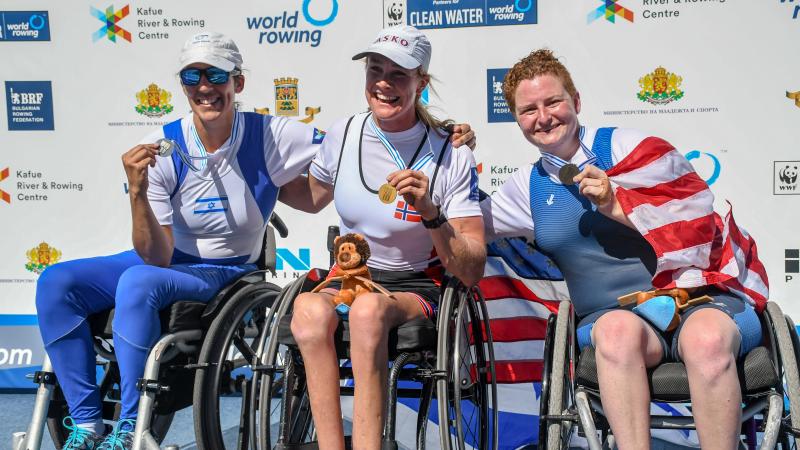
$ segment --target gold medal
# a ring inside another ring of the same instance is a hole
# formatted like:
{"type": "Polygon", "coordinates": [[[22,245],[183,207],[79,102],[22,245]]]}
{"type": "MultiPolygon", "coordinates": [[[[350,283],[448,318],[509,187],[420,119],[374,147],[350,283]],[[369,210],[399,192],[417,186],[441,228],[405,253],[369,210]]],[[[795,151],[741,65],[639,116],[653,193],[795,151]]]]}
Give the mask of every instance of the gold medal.
{"type": "Polygon", "coordinates": [[[385,204],[390,204],[396,199],[397,195],[397,191],[394,187],[387,183],[385,183],[379,188],[378,195],[379,199],[385,204]]]}

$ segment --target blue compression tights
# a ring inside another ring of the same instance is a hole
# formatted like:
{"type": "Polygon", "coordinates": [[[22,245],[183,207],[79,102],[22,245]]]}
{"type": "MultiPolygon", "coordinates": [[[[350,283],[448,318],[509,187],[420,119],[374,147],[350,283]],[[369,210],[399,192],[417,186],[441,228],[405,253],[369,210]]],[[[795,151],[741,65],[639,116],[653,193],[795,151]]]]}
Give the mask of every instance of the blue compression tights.
{"type": "Polygon", "coordinates": [[[136,418],[139,395],[135,382],[142,376],[149,351],[160,335],[159,311],[180,300],[209,301],[226,285],[257,268],[252,264],[229,266],[202,264],[182,264],[164,268],[145,264],[133,250],[114,255],[70,261],[48,267],[39,278],[36,293],[36,303],[41,336],[75,423],[87,423],[101,418],[101,401],[96,383],[95,359],[90,328],[86,319],[91,314],[114,308],[113,333],[114,347],[121,375],[122,402],[121,419],[136,418]]]}

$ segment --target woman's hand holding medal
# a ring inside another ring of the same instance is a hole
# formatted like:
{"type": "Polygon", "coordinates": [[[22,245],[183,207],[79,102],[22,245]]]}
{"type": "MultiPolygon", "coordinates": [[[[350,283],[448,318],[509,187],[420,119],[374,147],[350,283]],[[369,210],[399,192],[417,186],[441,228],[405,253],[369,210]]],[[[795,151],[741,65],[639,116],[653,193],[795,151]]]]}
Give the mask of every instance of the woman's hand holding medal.
{"type": "Polygon", "coordinates": [[[128,180],[128,190],[131,195],[136,195],[146,192],[148,187],[148,166],[154,167],[156,163],[156,156],[159,151],[159,144],[142,144],[134,147],[122,155],[122,160],[128,180]]]}
{"type": "Polygon", "coordinates": [[[432,220],[438,216],[439,212],[438,208],[434,205],[428,191],[429,189],[429,179],[425,173],[421,171],[408,169],[404,169],[393,172],[387,176],[387,182],[384,186],[388,185],[395,189],[399,195],[402,195],[405,201],[410,205],[426,220],[432,220]]]}
{"type": "Polygon", "coordinates": [[[590,164],[585,167],[581,172],[574,176],[573,181],[579,185],[579,192],[600,209],[607,208],[613,206],[615,198],[609,179],[604,171],[590,164]]]}

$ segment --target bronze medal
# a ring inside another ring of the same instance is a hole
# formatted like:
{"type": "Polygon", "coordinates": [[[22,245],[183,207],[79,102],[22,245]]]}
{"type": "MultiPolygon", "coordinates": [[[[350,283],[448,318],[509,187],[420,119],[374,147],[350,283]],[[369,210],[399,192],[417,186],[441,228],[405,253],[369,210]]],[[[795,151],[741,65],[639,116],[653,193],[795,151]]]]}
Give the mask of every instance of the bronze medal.
{"type": "Polygon", "coordinates": [[[558,175],[560,182],[564,185],[573,185],[574,183],[573,178],[580,173],[580,169],[574,164],[566,164],[560,168],[558,175]]]}
{"type": "Polygon", "coordinates": [[[387,183],[385,183],[379,188],[378,195],[379,199],[385,204],[390,204],[396,199],[397,195],[397,191],[394,187],[387,183]]]}

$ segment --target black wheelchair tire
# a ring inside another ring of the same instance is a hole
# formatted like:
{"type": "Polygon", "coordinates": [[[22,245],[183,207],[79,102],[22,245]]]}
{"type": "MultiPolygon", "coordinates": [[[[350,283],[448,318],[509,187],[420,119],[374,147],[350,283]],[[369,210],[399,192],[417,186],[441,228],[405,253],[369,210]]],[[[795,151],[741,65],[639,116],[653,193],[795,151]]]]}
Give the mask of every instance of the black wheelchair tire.
{"type": "MultiPolygon", "coordinates": [[[[264,283],[247,286],[230,299],[213,321],[204,339],[198,360],[200,368],[196,371],[193,396],[195,433],[199,449],[217,450],[225,448],[222,427],[220,421],[220,396],[223,383],[229,386],[238,383],[233,389],[249,392],[249,383],[257,383],[257,377],[251,376],[249,380],[235,380],[230,377],[230,370],[251,365],[254,356],[258,353],[257,344],[262,336],[269,333],[269,312],[278,294],[274,285],[264,283]],[[232,344],[244,357],[235,359],[227,357],[232,344]],[[251,344],[244,340],[250,338],[251,344]]],[[[243,448],[253,448],[255,444],[246,445],[250,439],[248,423],[240,423],[238,441],[243,448]]],[[[242,403],[247,402],[247,396],[243,394],[242,403]]],[[[247,417],[240,417],[240,421],[246,421],[247,417]]],[[[256,411],[248,411],[248,414],[256,414],[256,411]]]]}
{"type": "MultiPolygon", "coordinates": [[[[58,400],[51,400],[46,421],[49,434],[56,448],[63,448],[69,434],[62,424],[63,419],[70,414],[66,403],[63,399],[63,393],[57,383],[54,388],[52,398],[58,400]]],[[[168,431],[174,417],[174,413],[160,414],[152,412],[150,431],[158,443],[162,442],[168,431]]],[[[111,379],[102,381],[100,388],[100,397],[105,400],[114,384],[119,385],[119,373],[115,362],[105,362],[106,373],[111,372],[111,379]]],[[[104,420],[116,422],[119,417],[119,403],[111,412],[104,408],[104,420]]]]}
{"type": "Polygon", "coordinates": [[[481,297],[459,285],[455,289],[451,283],[446,287],[441,303],[437,322],[438,330],[437,355],[436,367],[438,372],[450,374],[447,378],[436,380],[437,399],[440,421],[439,425],[441,446],[443,450],[466,450],[465,433],[479,450],[496,449],[498,444],[497,429],[497,409],[488,407],[497,405],[493,351],[486,349],[492,345],[487,313],[481,297]],[[473,411],[477,412],[477,423],[471,424],[472,428],[465,427],[465,417],[462,401],[471,401],[473,411]],[[462,378],[464,365],[473,363],[484,369],[475,371],[477,376],[473,383],[462,378]],[[487,338],[484,342],[483,329],[487,329],[487,338]],[[474,340],[473,345],[468,344],[470,335],[474,340]],[[466,360],[461,360],[465,352],[469,353],[466,360]],[[470,389],[461,389],[466,385],[470,389]]]}
{"type": "MultiPolygon", "coordinates": [[[[270,334],[263,337],[261,358],[261,364],[277,370],[263,371],[260,375],[260,384],[253,386],[252,398],[258,400],[258,419],[257,448],[264,450],[271,450],[277,443],[279,433],[273,433],[271,426],[271,415],[279,410],[282,418],[286,391],[286,373],[293,372],[294,366],[292,361],[286,359],[287,347],[278,343],[278,327],[271,327],[270,334]],[[260,389],[261,386],[269,386],[269,389],[260,389]]],[[[305,281],[303,277],[285,286],[272,311],[271,323],[276,324],[286,314],[290,311],[294,300],[300,293],[305,281]]],[[[300,423],[294,430],[288,433],[289,442],[302,441],[308,433],[311,419],[310,408],[302,408],[294,413],[304,416],[291,419],[294,423],[300,423]]]]}
{"type": "Polygon", "coordinates": [[[786,388],[784,392],[789,401],[789,418],[792,429],[796,430],[800,430],[800,374],[798,370],[797,350],[794,344],[793,333],[788,326],[787,320],[777,303],[769,301],[767,304],[765,311],[768,315],[773,327],[774,335],[776,339],[776,346],[778,351],[781,371],[786,384],[786,388]]]}
{"type": "MultiPolygon", "coordinates": [[[[570,333],[572,318],[571,303],[563,300],[559,305],[553,338],[550,371],[548,378],[547,409],[547,415],[562,415],[567,407],[567,392],[569,388],[566,382],[569,378],[570,362],[568,358],[569,347],[572,339],[570,333]]],[[[546,430],[540,429],[540,441],[544,436],[547,440],[540,447],[549,450],[560,450],[566,448],[568,444],[570,423],[551,421],[546,421],[546,430]]]]}

